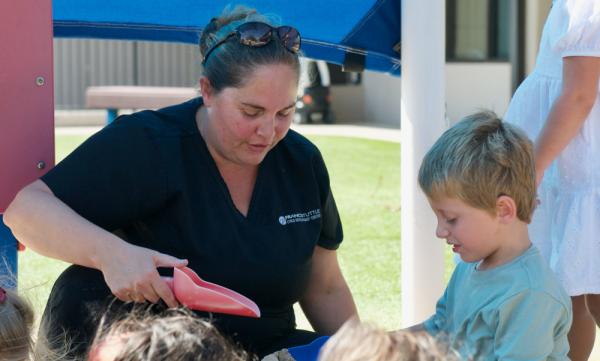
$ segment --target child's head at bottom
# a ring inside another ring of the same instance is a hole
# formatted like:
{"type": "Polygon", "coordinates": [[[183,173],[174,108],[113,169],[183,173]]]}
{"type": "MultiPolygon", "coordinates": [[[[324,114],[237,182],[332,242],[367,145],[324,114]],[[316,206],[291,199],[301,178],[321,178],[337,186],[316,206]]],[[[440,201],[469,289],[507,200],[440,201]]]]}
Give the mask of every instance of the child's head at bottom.
{"type": "Polygon", "coordinates": [[[196,361],[244,361],[249,359],[248,355],[229,341],[209,322],[193,315],[190,311],[183,309],[171,309],[159,314],[144,313],[136,311],[124,318],[108,325],[101,323],[96,336],[90,348],[89,361],[196,361]]]}
{"type": "Polygon", "coordinates": [[[34,314],[32,308],[28,302],[13,291],[0,287],[0,360],[13,361],[22,361],[29,360],[32,350],[32,343],[31,332],[34,320],[34,314]]]}
{"type": "Polygon", "coordinates": [[[482,112],[464,118],[441,135],[425,156],[420,167],[418,178],[419,184],[426,195],[438,219],[437,237],[446,239],[466,262],[479,261],[486,253],[476,252],[467,255],[467,248],[462,242],[474,238],[486,239],[501,229],[505,240],[510,239],[517,234],[521,234],[531,220],[536,199],[535,168],[532,143],[522,131],[513,125],[504,122],[491,112],[482,112]]]}
{"type": "Polygon", "coordinates": [[[351,319],[344,324],[336,334],[329,339],[320,352],[319,361],[459,361],[460,359],[456,352],[448,347],[447,343],[437,340],[425,333],[414,333],[406,331],[389,332],[369,324],[362,323],[355,319],[351,319]]]}

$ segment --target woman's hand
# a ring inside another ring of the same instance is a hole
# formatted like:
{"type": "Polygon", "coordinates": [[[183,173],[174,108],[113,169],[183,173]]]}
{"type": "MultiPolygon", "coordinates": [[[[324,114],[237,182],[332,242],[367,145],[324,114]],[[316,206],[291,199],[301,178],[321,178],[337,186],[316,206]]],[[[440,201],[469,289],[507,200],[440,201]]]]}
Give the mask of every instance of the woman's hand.
{"type": "Polygon", "coordinates": [[[187,266],[187,261],[149,249],[129,244],[124,242],[122,248],[117,251],[111,250],[100,259],[100,269],[104,276],[105,281],[114,295],[119,299],[126,302],[134,301],[139,303],[148,301],[155,304],[161,299],[170,307],[175,307],[179,304],[168,285],[160,276],[157,270],[158,266],[169,268],[187,266]]]}

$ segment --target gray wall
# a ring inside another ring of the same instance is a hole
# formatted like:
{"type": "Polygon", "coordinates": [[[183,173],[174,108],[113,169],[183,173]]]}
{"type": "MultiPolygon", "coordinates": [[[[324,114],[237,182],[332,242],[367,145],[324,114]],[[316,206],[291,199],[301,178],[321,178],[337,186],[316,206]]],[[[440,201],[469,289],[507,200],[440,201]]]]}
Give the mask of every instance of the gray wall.
{"type": "Polygon", "coordinates": [[[365,88],[365,116],[364,121],[397,128],[400,128],[401,108],[401,78],[387,74],[370,71],[365,71],[363,75],[363,85],[365,88]]]}
{"type": "Polygon", "coordinates": [[[511,97],[511,64],[507,62],[478,62],[460,63],[446,63],[446,109],[450,125],[470,114],[483,110],[492,110],[502,117],[505,112],[511,97]]]}
{"type": "Polygon", "coordinates": [[[364,88],[362,84],[357,85],[332,85],[330,89],[332,97],[331,109],[333,110],[335,122],[351,123],[356,122],[363,122],[365,118],[365,107],[364,88]]]}
{"type": "Polygon", "coordinates": [[[195,86],[200,75],[200,62],[197,48],[192,45],[165,43],[77,39],[54,39],[55,109],[81,109],[85,107],[84,100],[85,90],[88,86],[103,85],[191,86],[195,86]]]}

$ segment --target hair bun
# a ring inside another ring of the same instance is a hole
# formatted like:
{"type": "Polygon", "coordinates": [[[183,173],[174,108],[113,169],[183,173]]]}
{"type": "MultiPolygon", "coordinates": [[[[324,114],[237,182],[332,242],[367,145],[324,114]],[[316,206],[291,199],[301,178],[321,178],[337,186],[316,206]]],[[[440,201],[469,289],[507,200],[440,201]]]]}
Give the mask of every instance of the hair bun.
{"type": "Polygon", "coordinates": [[[243,5],[236,5],[232,10],[229,5],[225,8],[220,16],[212,18],[203,30],[199,42],[200,52],[203,58],[204,57],[209,47],[219,39],[217,35],[222,28],[226,27],[233,22],[247,19],[257,13],[256,9],[250,8],[243,5]]]}

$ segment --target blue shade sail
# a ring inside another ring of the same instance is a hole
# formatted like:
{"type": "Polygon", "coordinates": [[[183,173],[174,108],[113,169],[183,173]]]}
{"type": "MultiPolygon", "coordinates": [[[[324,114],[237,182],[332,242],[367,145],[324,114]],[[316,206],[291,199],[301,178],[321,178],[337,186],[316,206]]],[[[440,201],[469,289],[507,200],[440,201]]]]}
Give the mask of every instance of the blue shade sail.
{"type": "MultiPolygon", "coordinates": [[[[283,24],[296,27],[302,35],[302,52],[308,57],[344,65],[346,58],[354,64],[363,64],[366,69],[400,75],[400,0],[324,0],[281,1],[249,0],[242,3],[264,14],[276,14],[283,24]]],[[[208,0],[53,0],[54,37],[58,37],[161,41],[197,44],[203,27],[215,16],[219,15],[229,2],[208,0]]]]}

